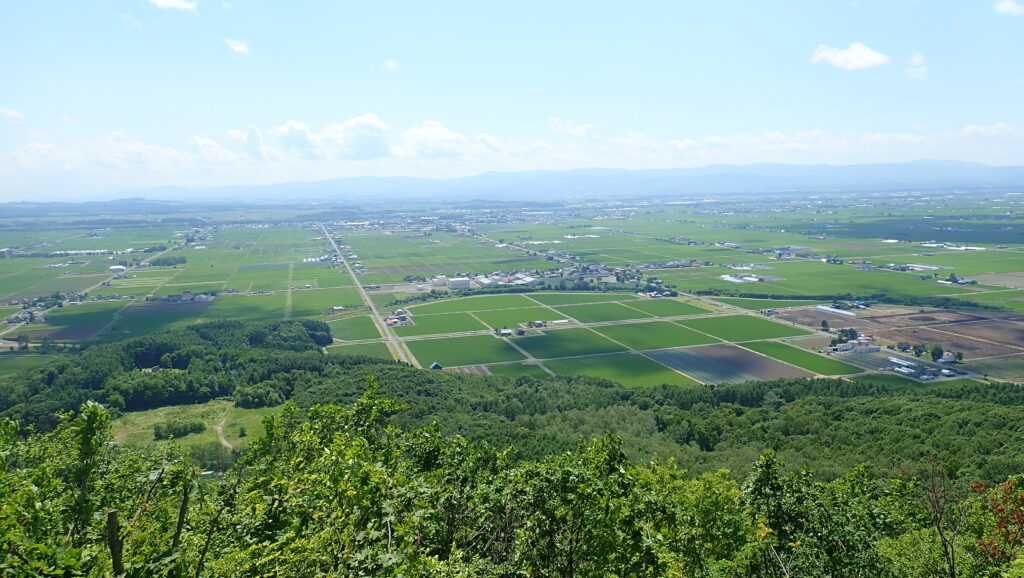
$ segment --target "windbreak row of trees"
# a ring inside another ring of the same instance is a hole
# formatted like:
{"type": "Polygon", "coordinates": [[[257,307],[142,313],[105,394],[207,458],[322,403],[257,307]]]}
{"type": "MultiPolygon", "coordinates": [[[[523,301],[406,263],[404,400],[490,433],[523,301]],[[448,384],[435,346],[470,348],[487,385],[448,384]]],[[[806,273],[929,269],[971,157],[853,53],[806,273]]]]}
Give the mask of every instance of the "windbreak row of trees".
{"type": "Polygon", "coordinates": [[[918,460],[915,471],[893,479],[873,479],[858,467],[826,482],[805,471],[787,473],[773,451],[759,457],[741,482],[724,472],[690,475],[671,462],[631,464],[614,436],[602,436],[541,460],[516,461],[510,453],[440,434],[438,426],[404,431],[388,419],[402,408],[371,390],[350,406],[316,406],[303,413],[292,405],[266,423],[266,433],[223,478],[201,480],[197,469],[173,450],[156,456],[109,443],[110,414],[100,406],[88,403],[77,416],[66,415],[54,431],[21,438],[8,420],[0,429],[0,572],[10,575],[239,576],[393,575],[436,576],[922,576],[1024,576],[1024,494],[1019,476],[993,486],[967,487],[935,460],[918,460]]]}

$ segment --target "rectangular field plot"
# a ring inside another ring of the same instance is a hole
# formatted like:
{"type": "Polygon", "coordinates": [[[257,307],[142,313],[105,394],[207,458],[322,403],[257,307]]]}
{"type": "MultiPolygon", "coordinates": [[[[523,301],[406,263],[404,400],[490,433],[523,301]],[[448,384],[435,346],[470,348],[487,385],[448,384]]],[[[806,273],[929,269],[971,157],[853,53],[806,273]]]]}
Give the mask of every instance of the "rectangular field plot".
{"type": "Polygon", "coordinates": [[[17,374],[25,370],[45,365],[56,357],[46,355],[24,354],[4,354],[0,356],[0,380],[8,376],[17,374]]]}
{"type": "Polygon", "coordinates": [[[711,317],[683,321],[679,322],[686,326],[714,336],[726,341],[738,342],[805,335],[809,332],[749,315],[735,315],[733,316],[711,317]]]}
{"type": "Polygon", "coordinates": [[[678,385],[697,385],[697,382],[642,355],[627,353],[550,361],[545,363],[548,368],[563,376],[584,375],[604,378],[632,387],[641,387],[665,384],[678,385]]]}
{"type": "Polygon", "coordinates": [[[47,315],[47,324],[40,327],[46,331],[40,335],[48,334],[52,338],[59,340],[81,340],[91,338],[115,319],[117,313],[127,306],[129,302],[119,301],[93,302],[67,305],[47,315]]]}
{"type": "Polygon", "coordinates": [[[540,367],[534,364],[522,363],[513,363],[509,364],[499,364],[487,366],[492,374],[510,377],[529,376],[538,379],[545,379],[550,376],[540,367]]]}
{"type": "Polygon", "coordinates": [[[410,307],[411,311],[416,314],[480,311],[503,309],[522,308],[536,305],[531,301],[518,293],[508,295],[488,295],[476,297],[459,298],[434,302],[410,307]]]}
{"type": "Polygon", "coordinates": [[[732,345],[718,344],[682,349],[653,351],[646,354],[651,358],[706,383],[740,383],[752,380],[767,380],[788,377],[809,377],[814,375],[808,372],[732,345]]]}
{"type": "Polygon", "coordinates": [[[565,315],[584,323],[592,323],[596,322],[630,320],[651,317],[649,314],[617,303],[592,303],[594,304],[573,305],[561,306],[556,310],[565,315]]]}
{"type": "Polygon", "coordinates": [[[797,300],[765,299],[733,298],[723,297],[714,297],[714,301],[750,310],[762,310],[771,308],[780,309],[794,307],[803,307],[824,304],[829,304],[823,301],[797,300]]]}
{"type": "Polygon", "coordinates": [[[637,309],[659,317],[667,317],[710,313],[710,311],[691,304],[671,299],[662,299],[638,299],[630,302],[625,306],[637,309]]]}
{"type": "Polygon", "coordinates": [[[216,298],[204,317],[205,320],[223,319],[245,321],[277,321],[283,319],[286,295],[285,291],[272,294],[259,296],[239,295],[221,295],[216,298]]]}
{"type": "Polygon", "coordinates": [[[186,327],[197,322],[211,305],[207,303],[153,303],[137,302],[121,311],[118,317],[99,338],[103,341],[111,341],[150,334],[154,332],[186,327]]]}
{"type": "Polygon", "coordinates": [[[9,296],[9,298],[28,298],[48,296],[56,292],[68,293],[75,292],[80,292],[100,283],[111,276],[107,274],[100,275],[62,275],[39,283],[9,296]]]}
{"type": "Polygon", "coordinates": [[[336,288],[332,289],[304,289],[291,291],[292,309],[292,317],[314,317],[323,315],[325,310],[335,306],[353,307],[363,305],[362,300],[356,288],[336,288]]]}
{"type": "Polygon", "coordinates": [[[454,366],[470,365],[522,360],[523,356],[505,340],[487,335],[411,341],[405,343],[423,367],[427,367],[435,361],[445,367],[454,366]]]}
{"type": "Polygon", "coordinates": [[[447,314],[425,315],[416,315],[412,317],[414,325],[394,328],[395,333],[401,336],[410,336],[452,333],[488,329],[468,313],[449,313],[447,314]]]}
{"type": "Polygon", "coordinates": [[[529,336],[515,339],[515,343],[537,358],[544,359],[618,352],[625,351],[622,347],[587,329],[579,328],[547,331],[540,335],[529,336]]]}
{"type": "Polygon", "coordinates": [[[607,293],[589,292],[587,293],[540,293],[530,294],[529,298],[546,305],[552,306],[563,305],[571,305],[593,303],[602,303],[612,301],[634,300],[638,298],[630,293],[607,293]]]}
{"type": "Polygon", "coordinates": [[[505,327],[515,329],[521,324],[526,324],[536,321],[549,321],[563,317],[552,310],[544,307],[526,307],[528,308],[477,312],[473,314],[491,328],[500,329],[505,327]]]}
{"type": "Polygon", "coordinates": [[[717,339],[711,337],[675,323],[664,321],[652,321],[639,323],[616,325],[595,328],[599,333],[633,349],[640,350],[662,349],[716,343],[717,339]]]}
{"type": "Polygon", "coordinates": [[[381,337],[379,332],[370,316],[360,316],[327,322],[334,338],[348,341],[349,340],[376,339],[381,337]]]}
{"type": "Polygon", "coordinates": [[[854,374],[863,372],[861,368],[833,359],[774,341],[744,342],[743,347],[813,372],[826,376],[854,374]]]}
{"type": "Polygon", "coordinates": [[[385,343],[366,343],[364,344],[341,345],[328,347],[328,351],[333,354],[348,355],[362,355],[390,360],[394,359],[385,343]]]}

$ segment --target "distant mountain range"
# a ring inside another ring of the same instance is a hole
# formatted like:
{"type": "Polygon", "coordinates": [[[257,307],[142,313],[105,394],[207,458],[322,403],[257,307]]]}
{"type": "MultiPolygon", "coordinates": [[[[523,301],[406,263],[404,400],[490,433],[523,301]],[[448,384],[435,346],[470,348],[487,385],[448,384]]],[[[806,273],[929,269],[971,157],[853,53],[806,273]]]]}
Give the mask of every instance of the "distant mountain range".
{"type": "MultiPolygon", "coordinates": [[[[129,199],[133,202],[94,201],[89,212],[128,213],[148,212],[169,213],[180,209],[177,202],[200,203],[230,203],[235,207],[253,204],[308,204],[318,202],[330,206],[376,204],[384,202],[439,202],[481,200],[510,203],[653,198],[699,198],[732,194],[819,193],[969,189],[1024,190],[1024,166],[995,167],[977,163],[924,160],[893,164],[815,165],[764,164],[740,165],[713,165],[696,168],[650,170],[583,169],[559,171],[491,172],[462,178],[438,179],[403,177],[361,177],[307,182],[209,187],[163,187],[120,191],[103,198],[129,199]]],[[[3,205],[10,216],[35,213],[45,206],[44,213],[80,212],[81,206],[75,203],[11,203],[3,205]]]]}
{"type": "Polygon", "coordinates": [[[544,200],[660,197],[671,195],[695,196],[731,193],[863,191],[968,188],[1024,188],[1024,166],[995,167],[982,164],[951,161],[916,161],[896,164],[816,165],[756,164],[750,165],[713,165],[696,168],[650,170],[586,169],[560,171],[492,172],[454,179],[433,179],[402,177],[363,177],[307,182],[200,188],[166,187],[132,191],[132,196],[165,200],[199,199],[266,201],[322,200],[328,201],[484,199],[544,200]]]}

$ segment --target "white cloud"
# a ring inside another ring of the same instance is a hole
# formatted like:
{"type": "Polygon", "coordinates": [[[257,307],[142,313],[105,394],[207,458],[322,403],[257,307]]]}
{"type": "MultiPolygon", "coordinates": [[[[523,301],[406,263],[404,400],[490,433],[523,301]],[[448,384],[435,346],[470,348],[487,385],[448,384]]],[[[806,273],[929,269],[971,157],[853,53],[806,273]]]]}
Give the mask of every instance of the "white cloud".
{"type": "Polygon", "coordinates": [[[305,123],[290,120],[282,125],[273,128],[267,133],[286,148],[299,154],[305,159],[319,159],[327,156],[322,143],[305,123]]]}
{"type": "Polygon", "coordinates": [[[24,114],[17,110],[13,109],[0,109],[0,117],[4,117],[19,120],[24,120],[25,118],[24,114]]]}
{"type": "Polygon", "coordinates": [[[1011,137],[1017,134],[1011,126],[1005,123],[995,123],[987,125],[968,125],[963,127],[952,135],[954,138],[958,136],[973,138],[983,138],[987,139],[1011,137]]]}
{"type": "Polygon", "coordinates": [[[996,12],[1005,15],[1016,16],[1024,15],[1024,6],[1012,0],[1001,0],[994,4],[993,8],[996,12]]]}
{"type": "Polygon", "coordinates": [[[63,114],[56,117],[60,120],[68,124],[72,124],[74,123],[74,119],[67,115],[63,115],[63,114]]]}
{"type": "Polygon", "coordinates": [[[812,56],[811,63],[823,62],[844,70],[855,70],[875,67],[887,64],[890,60],[888,56],[874,50],[859,42],[855,42],[845,49],[830,47],[822,44],[817,47],[812,56]]]}
{"type": "Polygon", "coordinates": [[[374,114],[368,113],[347,120],[342,123],[329,124],[319,131],[316,136],[325,146],[334,158],[350,160],[366,160],[389,156],[390,152],[386,137],[391,128],[374,114]]]}
{"type": "Polygon", "coordinates": [[[161,9],[170,9],[194,12],[197,11],[198,2],[186,0],[149,0],[149,3],[161,9]]]}
{"type": "Polygon", "coordinates": [[[121,20],[123,25],[127,28],[137,30],[142,30],[143,26],[142,22],[130,14],[126,13],[121,14],[121,20]]]}
{"type": "Polygon", "coordinates": [[[572,121],[563,121],[556,117],[549,118],[549,127],[556,132],[567,134],[574,137],[588,136],[592,138],[599,138],[594,129],[593,125],[589,123],[580,124],[576,124],[572,121]]]}
{"type": "Polygon", "coordinates": [[[925,59],[923,55],[919,53],[915,53],[911,57],[905,70],[907,77],[914,80],[926,80],[928,73],[928,67],[925,59]]]}
{"type": "Polygon", "coordinates": [[[237,155],[213,140],[194,135],[188,139],[187,144],[196,151],[196,159],[201,162],[213,164],[229,164],[237,161],[237,155]]]}
{"type": "Polygon", "coordinates": [[[246,55],[250,53],[249,46],[245,42],[233,39],[225,38],[223,41],[228,48],[233,52],[237,54],[241,54],[246,55]]]}
{"type": "Polygon", "coordinates": [[[472,144],[466,137],[450,130],[437,121],[428,120],[424,122],[422,126],[412,128],[402,133],[402,145],[395,147],[396,155],[406,157],[439,158],[459,156],[466,154],[470,151],[472,144]]]}
{"type": "Polygon", "coordinates": [[[401,69],[400,65],[397,61],[393,59],[389,59],[383,63],[383,69],[390,71],[396,71],[401,69]]]}

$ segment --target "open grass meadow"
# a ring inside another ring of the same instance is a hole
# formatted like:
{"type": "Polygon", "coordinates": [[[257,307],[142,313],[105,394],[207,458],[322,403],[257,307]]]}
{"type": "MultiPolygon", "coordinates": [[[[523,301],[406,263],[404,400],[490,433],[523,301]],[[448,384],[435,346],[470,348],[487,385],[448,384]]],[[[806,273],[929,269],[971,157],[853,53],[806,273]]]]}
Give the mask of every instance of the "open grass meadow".
{"type": "Polygon", "coordinates": [[[222,445],[214,425],[222,428],[225,440],[231,446],[241,449],[248,445],[249,441],[263,432],[262,420],[265,416],[274,414],[281,410],[281,406],[268,408],[248,409],[235,407],[233,401],[226,399],[219,399],[200,404],[171,406],[150,410],[126,413],[117,418],[112,425],[113,438],[118,443],[140,447],[153,446],[157,447],[173,443],[189,447],[207,444],[215,444],[222,445]],[[154,425],[172,420],[193,421],[201,421],[207,426],[202,432],[188,435],[175,440],[153,440],[154,425]]]}
{"type": "Polygon", "coordinates": [[[739,342],[805,335],[810,332],[786,325],[779,324],[753,315],[734,315],[730,316],[709,317],[680,321],[683,325],[726,341],[739,342]]]}
{"type": "Polygon", "coordinates": [[[445,367],[482,364],[521,360],[525,357],[503,339],[488,335],[410,341],[405,344],[424,368],[435,362],[445,367]]]}
{"type": "Polygon", "coordinates": [[[743,347],[821,375],[830,376],[854,374],[864,372],[861,368],[840,361],[775,341],[744,342],[743,347]]]}
{"type": "Polygon", "coordinates": [[[53,360],[54,356],[14,351],[16,352],[5,352],[0,355],[0,380],[11,375],[17,374],[23,371],[37,367],[43,366],[53,360]]]}
{"type": "Polygon", "coordinates": [[[665,384],[685,386],[690,385],[699,385],[696,381],[678,372],[672,370],[642,355],[625,353],[621,354],[556,360],[544,362],[548,368],[562,375],[585,375],[609,379],[630,387],[641,387],[665,384]]]}

